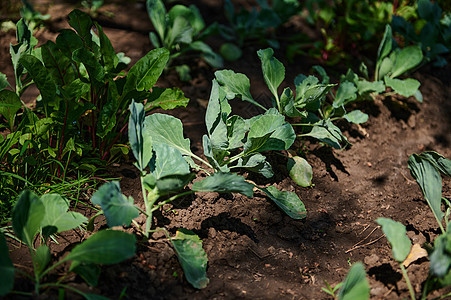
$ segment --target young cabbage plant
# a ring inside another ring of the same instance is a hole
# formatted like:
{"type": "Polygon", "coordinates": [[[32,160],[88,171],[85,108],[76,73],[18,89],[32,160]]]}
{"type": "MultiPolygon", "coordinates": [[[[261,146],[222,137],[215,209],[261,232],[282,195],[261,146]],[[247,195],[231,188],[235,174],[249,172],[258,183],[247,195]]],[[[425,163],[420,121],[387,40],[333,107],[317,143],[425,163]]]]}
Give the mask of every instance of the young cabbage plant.
{"type": "Polygon", "coordinates": [[[79,227],[88,220],[79,213],[68,211],[69,203],[57,194],[47,194],[40,197],[26,189],[19,197],[13,211],[12,225],[16,237],[28,247],[32,261],[34,274],[30,275],[19,269],[15,269],[9,256],[6,241],[2,232],[0,236],[0,268],[3,272],[0,284],[0,296],[16,292],[12,290],[14,283],[14,273],[18,271],[31,279],[34,284],[34,291],[28,294],[38,296],[52,288],[65,289],[75,292],[88,299],[98,298],[105,299],[103,297],[86,293],[75,288],[64,284],[64,278],[71,272],[78,274],[91,286],[97,285],[100,269],[99,264],[113,264],[118,263],[133,256],[135,252],[135,237],[122,231],[105,230],[96,233],[80,244],[76,246],[65,256],[58,261],[52,264],[52,258],[50,250],[50,238],[55,239],[52,235],[79,227]],[[59,266],[68,261],[72,262],[68,272],[56,282],[45,282],[46,276],[59,266]]]}
{"type": "Polygon", "coordinates": [[[442,67],[447,64],[447,60],[441,55],[446,55],[451,50],[451,21],[449,13],[444,15],[437,1],[432,2],[429,0],[419,0],[417,2],[414,23],[408,21],[402,16],[394,15],[391,22],[394,32],[401,34],[405,41],[415,44],[420,46],[424,54],[424,63],[432,62],[434,66],[442,67]]]}
{"type": "MultiPolygon", "coordinates": [[[[215,68],[222,67],[223,63],[222,57],[213,51],[212,48],[203,41],[207,37],[213,34],[217,29],[217,24],[215,23],[208,27],[206,27],[205,23],[196,6],[192,5],[188,7],[180,4],[175,5],[168,12],[166,9],[162,0],[147,0],[146,4],[149,17],[154,27],[156,32],[150,32],[150,39],[155,48],[164,47],[170,51],[170,60],[168,65],[171,65],[173,60],[180,56],[187,55],[191,52],[200,53],[200,57],[204,59],[209,65],[215,68]]],[[[175,67],[182,81],[186,81],[190,80],[189,67],[186,65],[180,65],[175,67]]]]}
{"type": "MultiPolygon", "coordinates": [[[[428,253],[423,256],[429,255],[430,265],[429,275],[422,286],[422,292],[421,299],[427,299],[428,294],[434,291],[451,285],[451,236],[449,219],[450,211],[450,201],[442,196],[442,181],[440,173],[451,177],[451,160],[447,159],[441,155],[430,150],[419,155],[415,154],[411,155],[408,162],[411,173],[416,180],[421,189],[426,200],[433,213],[442,232],[434,241],[434,246],[424,245],[428,253]],[[442,202],[444,202],[447,209],[444,213],[441,208],[442,202]],[[442,223],[444,218],[447,225],[445,229],[442,223]]],[[[425,249],[415,250],[406,234],[406,229],[404,225],[390,219],[380,218],[376,220],[380,225],[392,247],[393,256],[400,266],[408,286],[411,299],[417,299],[413,288],[408,277],[406,269],[410,263],[410,259],[416,253],[424,252],[425,249]]],[[[451,296],[450,292],[442,298],[451,296]]]]}
{"type": "Polygon", "coordinates": [[[238,59],[241,55],[241,50],[245,45],[246,42],[250,42],[268,45],[274,48],[279,48],[279,42],[276,37],[275,30],[282,25],[287,22],[289,18],[300,12],[299,1],[289,0],[274,0],[270,3],[266,0],[257,0],[258,6],[254,7],[250,10],[241,8],[237,12],[231,0],[225,0],[224,5],[225,15],[230,25],[219,25],[220,34],[230,43],[225,43],[221,48],[221,55],[227,59],[232,60],[238,59]]]}

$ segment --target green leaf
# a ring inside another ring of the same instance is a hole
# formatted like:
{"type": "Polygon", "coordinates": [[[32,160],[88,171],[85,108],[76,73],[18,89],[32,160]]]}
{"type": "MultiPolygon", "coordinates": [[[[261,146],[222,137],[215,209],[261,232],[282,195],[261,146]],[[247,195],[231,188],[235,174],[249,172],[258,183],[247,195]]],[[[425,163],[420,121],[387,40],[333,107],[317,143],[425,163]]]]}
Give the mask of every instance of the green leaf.
{"type": "Polygon", "coordinates": [[[55,82],[60,86],[64,86],[70,83],[75,80],[75,71],[72,65],[72,60],[63,54],[55,43],[51,41],[47,41],[47,43],[42,46],[41,49],[42,58],[45,66],[52,76],[55,82]]]}
{"type": "Polygon", "coordinates": [[[147,11],[150,19],[161,40],[164,40],[166,29],[166,24],[167,12],[162,1],[160,0],[147,0],[146,3],[147,11]]]}
{"type": "Polygon", "coordinates": [[[255,101],[250,93],[250,83],[249,78],[245,75],[241,73],[236,73],[231,70],[221,70],[215,72],[215,77],[217,81],[225,91],[229,100],[233,99],[238,96],[244,101],[247,101],[265,110],[267,110],[262,105],[255,101]]]}
{"type": "Polygon", "coordinates": [[[396,59],[392,68],[390,78],[394,78],[401,75],[417,66],[422,62],[423,58],[422,50],[419,45],[415,45],[404,48],[397,54],[396,59]]]}
{"type": "Polygon", "coordinates": [[[164,69],[169,59],[169,51],[164,48],[159,48],[150,51],[135,64],[130,70],[127,76],[127,80],[124,88],[124,92],[135,90],[141,91],[146,90],[150,90],[154,86],[164,69]]]}
{"type": "Polygon", "coordinates": [[[76,9],[69,13],[69,20],[68,22],[70,26],[76,30],[80,37],[87,46],[90,47],[92,43],[92,39],[91,30],[93,23],[91,19],[88,14],[77,9],[76,9]]]}
{"type": "Polygon", "coordinates": [[[382,226],[382,229],[387,239],[391,243],[393,255],[396,261],[400,263],[404,261],[410,252],[411,247],[411,243],[410,239],[406,236],[406,229],[404,225],[400,223],[390,219],[384,218],[379,218],[375,221],[382,226]]]}
{"type": "Polygon", "coordinates": [[[102,27],[96,22],[95,25],[97,29],[99,35],[100,43],[100,52],[102,56],[101,57],[106,68],[106,71],[113,74],[119,62],[119,59],[115,52],[110,40],[108,38],[103,31],[102,27]]]}
{"type": "Polygon", "coordinates": [[[370,287],[368,282],[363,264],[360,262],[358,262],[353,264],[347,275],[343,285],[340,290],[338,297],[339,300],[365,300],[369,299],[370,295],[370,287]]]}
{"type": "Polygon", "coordinates": [[[221,45],[219,52],[224,59],[228,61],[235,61],[239,59],[242,56],[242,52],[240,48],[234,44],[232,43],[225,43],[221,45]]]}
{"type": "Polygon", "coordinates": [[[240,193],[248,197],[253,197],[253,185],[245,181],[243,177],[233,173],[225,173],[219,172],[212,175],[200,181],[194,182],[192,188],[193,191],[202,192],[206,192],[210,191],[222,193],[232,193],[230,192],[240,193]]]}
{"type": "Polygon", "coordinates": [[[42,218],[43,220],[45,213],[45,208],[42,202],[39,197],[29,190],[25,190],[20,194],[12,213],[12,225],[15,233],[18,238],[25,243],[30,247],[32,247],[34,238],[37,233],[41,227],[42,218]]]}
{"type": "Polygon", "coordinates": [[[412,154],[414,155],[409,156],[408,162],[408,166],[410,170],[412,177],[416,180],[422,191],[424,196],[434,215],[440,227],[442,227],[441,223],[443,218],[444,214],[441,210],[442,184],[442,180],[439,172],[429,160],[423,157],[416,154],[412,154]]]}
{"type": "Polygon", "coordinates": [[[184,155],[192,156],[193,154],[190,149],[190,140],[183,137],[183,127],[182,122],[178,119],[172,116],[158,113],[153,113],[155,114],[150,115],[145,118],[143,135],[149,136],[152,140],[152,144],[166,144],[171,147],[177,149],[184,155]]]}
{"type": "Polygon", "coordinates": [[[166,110],[173,109],[177,107],[186,107],[189,101],[189,99],[185,97],[183,91],[178,88],[169,88],[163,89],[155,87],[149,97],[145,106],[145,110],[148,111],[152,109],[160,107],[166,110]]]}
{"type": "Polygon", "coordinates": [[[99,265],[95,264],[88,264],[77,261],[73,261],[71,265],[69,270],[70,272],[74,272],[79,275],[91,286],[97,287],[98,283],[98,279],[100,275],[101,271],[101,267],[99,265]]]}
{"type": "Polygon", "coordinates": [[[375,81],[371,82],[366,80],[360,80],[356,82],[357,89],[359,94],[362,95],[366,93],[370,93],[374,92],[379,94],[385,91],[385,86],[383,81],[375,81]]]}
{"type": "Polygon", "coordinates": [[[133,99],[129,107],[130,113],[129,123],[128,128],[128,134],[129,138],[130,146],[137,162],[138,169],[142,171],[146,168],[153,154],[152,151],[152,140],[146,136],[143,135],[144,129],[145,111],[142,103],[135,103],[133,99]]]}
{"type": "Polygon", "coordinates": [[[391,25],[387,24],[385,29],[383,38],[379,46],[377,54],[377,64],[379,65],[386,56],[391,52],[392,48],[392,32],[391,25]]]}
{"type": "Polygon", "coordinates": [[[364,113],[359,110],[355,110],[348,113],[343,116],[347,121],[356,124],[361,124],[367,122],[368,118],[368,115],[364,113]]]}
{"type": "Polygon", "coordinates": [[[312,183],[313,173],[311,165],[303,158],[298,156],[293,157],[288,159],[287,168],[289,172],[289,176],[300,186],[305,187],[311,186],[312,183]]]}
{"type": "Polygon", "coordinates": [[[173,246],[177,253],[178,259],[184,271],[185,276],[188,282],[196,288],[199,289],[205,288],[208,284],[209,280],[206,274],[206,271],[208,259],[206,254],[202,247],[202,242],[198,236],[189,230],[183,229],[178,229],[175,237],[170,239],[173,246]]]}
{"type": "Polygon", "coordinates": [[[90,51],[85,48],[81,48],[73,51],[73,59],[78,62],[83,63],[83,64],[88,72],[90,80],[94,80],[99,84],[103,82],[105,75],[105,71],[103,67],[97,59],[94,53],[90,51]]]}
{"type": "Polygon", "coordinates": [[[54,227],[56,233],[66,231],[75,228],[83,223],[87,221],[87,218],[81,214],[76,212],[68,212],[69,206],[69,202],[57,194],[44,194],[40,199],[45,208],[45,215],[41,222],[41,226],[44,232],[46,231],[46,227],[54,227]]]}
{"type": "MultiPolygon", "coordinates": [[[[384,78],[393,68],[394,61],[391,59],[392,55],[389,56],[391,57],[385,57],[382,61],[379,68],[379,72],[377,77],[376,78],[376,79],[378,82],[384,78]]],[[[397,52],[392,52],[395,53],[397,52]]]]}
{"type": "Polygon", "coordinates": [[[188,174],[180,175],[169,175],[161,178],[156,181],[156,186],[158,189],[158,194],[161,195],[176,192],[182,189],[187,185],[196,177],[195,174],[189,173],[188,174]]]}
{"type": "Polygon", "coordinates": [[[56,39],[56,44],[57,46],[60,50],[67,58],[72,59],[74,51],[75,51],[83,47],[83,42],[81,38],[72,30],[68,29],[62,29],[56,39]]]}
{"type": "Polygon", "coordinates": [[[244,168],[253,172],[258,173],[262,175],[267,178],[271,178],[274,174],[271,165],[266,161],[266,157],[262,155],[259,153],[255,153],[255,154],[241,158],[238,161],[236,166],[234,167],[244,168]]]}
{"type": "Polygon", "coordinates": [[[8,81],[7,80],[7,76],[4,74],[0,72],[0,91],[6,88],[7,87],[11,87],[8,81]]]}
{"type": "Polygon", "coordinates": [[[258,188],[262,191],[280,208],[290,217],[297,220],[306,218],[306,211],[305,207],[303,203],[295,193],[286,191],[280,191],[274,186],[270,186],[266,188],[258,188]]]}
{"type": "Polygon", "coordinates": [[[358,91],[354,83],[346,81],[346,82],[341,83],[337,91],[335,99],[333,103],[333,107],[336,108],[340,107],[349,103],[353,101],[357,98],[357,91],[358,91]]]}
{"type": "Polygon", "coordinates": [[[103,230],[94,234],[85,241],[75,247],[65,258],[65,260],[73,260],[87,263],[106,264],[113,264],[118,263],[133,256],[136,250],[136,238],[132,235],[125,232],[112,230],[103,230]]]}
{"type": "Polygon", "coordinates": [[[41,274],[45,269],[51,259],[51,255],[49,247],[46,245],[40,245],[36,250],[34,254],[33,260],[37,265],[36,270],[38,274],[41,274]]]}
{"type": "Polygon", "coordinates": [[[393,79],[387,76],[384,77],[384,78],[386,85],[390,87],[398,94],[402,96],[407,97],[413,96],[417,92],[420,85],[420,82],[415,79],[410,78],[402,79],[404,80],[397,79],[393,79]]]}
{"type": "Polygon", "coordinates": [[[420,154],[421,157],[426,159],[430,162],[442,173],[447,176],[451,176],[451,161],[440,154],[436,152],[432,151],[427,151],[420,154]]]}
{"type": "Polygon", "coordinates": [[[56,93],[56,87],[51,75],[39,59],[31,55],[27,54],[23,54],[19,60],[19,63],[23,65],[30,75],[40,92],[44,101],[47,103],[53,103],[56,93]]]}
{"type": "Polygon", "coordinates": [[[155,152],[154,161],[151,161],[151,170],[157,180],[163,177],[171,175],[185,175],[190,173],[189,166],[178,149],[173,148],[166,144],[155,144],[153,148],[155,152]]]}
{"type": "Polygon", "coordinates": [[[261,63],[264,79],[269,89],[276,99],[279,99],[277,90],[280,85],[285,77],[285,69],[282,63],[273,56],[274,52],[270,47],[266,49],[257,51],[257,54],[261,61],[261,63]]]}
{"type": "Polygon", "coordinates": [[[131,222],[134,218],[138,217],[139,213],[138,209],[133,205],[133,198],[128,198],[121,193],[120,186],[118,181],[114,181],[103,184],[93,195],[91,201],[96,205],[100,205],[105,215],[109,227],[118,226],[123,226],[121,225],[129,226],[131,222]]]}
{"type": "Polygon", "coordinates": [[[3,115],[7,121],[9,126],[9,128],[12,132],[14,125],[15,117],[18,110],[22,107],[22,103],[17,94],[9,90],[1,90],[0,93],[0,115],[3,115]]]}
{"type": "Polygon", "coordinates": [[[9,251],[7,245],[6,240],[2,232],[0,232],[0,272],[2,275],[2,280],[0,280],[0,296],[5,296],[13,288],[14,284],[14,274],[15,270],[12,262],[9,255],[9,251]]]}
{"type": "Polygon", "coordinates": [[[432,252],[429,257],[430,261],[430,272],[434,275],[442,278],[446,276],[450,272],[451,262],[451,234],[448,230],[446,233],[440,235],[435,239],[434,243],[434,247],[432,252]]]}
{"type": "Polygon", "coordinates": [[[292,146],[296,136],[292,127],[289,123],[285,121],[285,116],[278,114],[267,113],[264,115],[257,116],[251,124],[245,145],[243,151],[246,153],[259,152],[271,150],[285,150],[292,146]]]}
{"type": "Polygon", "coordinates": [[[304,135],[313,137],[331,146],[336,149],[342,149],[341,143],[346,143],[347,141],[346,137],[343,136],[340,129],[333,124],[330,120],[322,120],[317,123],[315,123],[311,131],[304,135]]]}
{"type": "Polygon", "coordinates": [[[317,102],[323,99],[325,95],[329,92],[332,87],[336,86],[336,84],[318,84],[319,80],[314,76],[309,76],[307,77],[301,74],[299,74],[295,79],[296,93],[295,102],[295,106],[299,108],[303,108],[307,105],[311,103],[317,102]]]}

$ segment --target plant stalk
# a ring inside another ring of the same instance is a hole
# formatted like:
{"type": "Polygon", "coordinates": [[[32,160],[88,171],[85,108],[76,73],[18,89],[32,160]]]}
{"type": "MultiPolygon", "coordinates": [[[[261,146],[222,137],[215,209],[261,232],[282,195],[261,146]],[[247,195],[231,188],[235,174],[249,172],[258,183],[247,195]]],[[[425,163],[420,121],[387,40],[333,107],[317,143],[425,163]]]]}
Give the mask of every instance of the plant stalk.
{"type": "Polygon", "coordinates": [[[409,277],[408,276],[407,271],[403,265],[404,264],[400,263],[400,267],[402,271],[404,277],[406,281],[406,283],[408,287],[411,299],[413,300],[417,299],[415,297],[415,293],[410,281],[409,277]]]}

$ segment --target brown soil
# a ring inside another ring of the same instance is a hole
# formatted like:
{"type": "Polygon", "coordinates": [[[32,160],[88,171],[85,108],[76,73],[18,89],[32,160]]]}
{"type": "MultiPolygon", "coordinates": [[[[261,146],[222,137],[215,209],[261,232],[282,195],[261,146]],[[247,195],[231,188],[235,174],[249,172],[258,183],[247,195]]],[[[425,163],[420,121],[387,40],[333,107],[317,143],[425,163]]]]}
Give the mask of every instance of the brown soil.
{"type": "MultiPolygon", "coordinates": [[[[235,194],[199,193],[165,206],[156,216],[156,227],[164,227],[172,233],[180,227],[192,230],[200,236],[209,260],[207,273],[210,280],[208,287],[198,291],[187,283],[173,250],[161,233],[155,233],[149,242],[139,242],[136,256],[121,264],[104,267],[97,288],[89,289],[78,276],[70,278],[69,284],[116,299],[125,288],[129,299],[327,299],[328,295],[320,290],[326,280],[332,286],[343,280],[349,268],[349,263],[364,262],[371,287],[371,299],[396,299],[408,297],[408,290],[399,268],[392,258],[390,246],[375,221],[379,217],[393,218],[407,226],[408,235],[413,243],[432,242],[439,232],[437,224],[416,183],[409,174],[407,159],[410,154],[432,149],[450,158],[451,129],[451,69],[449,65],[441,70],[426,66],[412,75],[421,82],[424,103],[419,103],[412,99],[379,98],[372,102],[359,103],[358,107],[370,115],[369,121],[360,127],[339,124],[353,145],[340,152],[308,140],[300,141],[298,148],[314,169],[313,188],[301,188],[288,178],[284,160],[278,157],[270,157],[276,176],[269,181],[252,175],[252,180],[261,184],[274,184],[281,190],[294,191],[303,201],[309,213],[305,220],[291,220],[262,194],[258,193],[251,199],[235,194]]],[[[118,4],[106,4],[101,10],[114,12],[114,19],[101,14],[98,19],[117,52],[121,51],[132,58],[132,64],[151,49],[147,33],[152,27],[142,2],[136,2],[125,7],[118,4]]],[[[183,121],[186,135],[191,139],[193,150],[201,154],[201,138],[205,131],[203,120],[214,71],[199,60],[189,61],[193,71],[193,80],[183,84],[172,71],[164,75],[157,85],[181,87],[191,101],[187,109],[168,111],[183,121]]],[[[268,93],[262,78],[259,61],[256,54],[259,47],[248,47],[240,61],[226,64],[225,68],[247,74],[251,80],[253,95],[262,101],[269,101],[268,93]]],[[[57,30],[68,26],[65,17],[75,5],[56,1],[52,6],[42,6],[52,17],[46,28],[38,32],[39,40],[55,39],[57,30]]],[[[124,194],[133,196],[139,204],[142,200],[139,178],[130,163],[111,168],[111,175],[122,177],[121,186],[124,194]]],[[[14,41],[14,32],[0,33],[0,71],[6,73],[9,79],[13,78],[9,54],[9,43],[14,41]]],[[[408,273],[415,289],[418,293],[428,273],[429,264],[427,260],[420,260],[409,266],[408,273]]],[[[194,1],[209,23],[216,16],[223,22],[221,1],[194,1]]],[[[283,62],[287,68],[287,86],[298,73],[308,73],[313,62],[298,58],[292,63],[283,62]]],[[[62,255],[71,242],[79,241],[84,234],[79,232],[67,235],[60,245],[51,245],[53,252],[62,255]]],[[[237,102],[234,108],[236,113],[247,117],[255,112],[252,107],[242,102],[237,102]]],[[[27,255],[23,249],[16,249],[11,252],[15,263],[27,266],[27,255]]],[[[448,178],[444,183],[443,196],[451,199],[451,183],[448,178]]],[[[30,290],[26,282],[17,279],[15,289],[30,290]]],[[[213,47],[217,50],[221,41],[212,39],[213,47]]],[[[284,51],[276,51],[276,57],[282,58],[284,51]]],[[[438,296],[446,291],[441,290],[433,295],[438,296]]]]}

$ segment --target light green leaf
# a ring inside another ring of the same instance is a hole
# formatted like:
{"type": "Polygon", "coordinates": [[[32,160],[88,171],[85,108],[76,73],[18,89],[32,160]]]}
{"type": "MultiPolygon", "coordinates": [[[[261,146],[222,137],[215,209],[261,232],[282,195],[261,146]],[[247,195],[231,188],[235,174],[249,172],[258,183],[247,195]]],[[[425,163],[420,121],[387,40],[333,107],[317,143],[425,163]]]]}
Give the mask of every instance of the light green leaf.
{"type": "MultiPolygon", "coordinates": [[[[377,77],[376,78],[377,81],[379,81],[383,79],[393,68],[394,61],[391,59],[392,55],[389,56],[391,57],[385,57],[382,61],[379,67],[379,72],[377,77]]],[[[394,51],[393,53],[395,53],[394,51]]],[[[394,56],[396,56],[395,54],[394,56]]]]}
{"type": "Polygon", "coordinates": [[[333,103],[333,107],[336,108],[340,107],[349,103],[353,101],[357,98],[357,89],[354,83],[346,81],[340,84],[338,89],[336,95],[335,99],[333,103]]]}
{"type": "Polygon", "coordinates": [[[189,101],[189,99],[185,97],[183,91],[178,88],[169,88],[163,89],[154,87],[150,96],[147,100],[147,102],[145,106],[145,110],[148,111],[152,109],[160,107],[166,110],[173,109],[177,107],[186,107],[189,101]]]}
{"type": "Polygon", "coordinates": [[[175,237],[170,239],[173,246],[176,251],[178,259],[184,271],[185,277],[189,283],[199,290],[208,286],[209,280],[206,274],[208,259],[206,254],[202,247],[202,242],[199,237],[189,230],[183,229],[178,229],[175,237]]]}
{"type": "Polygon", "coordinates": [[[347,121],[356,124],[361,124],[367,122],[368,118],[368,115],[364,113],[359,110],[355,110],[348,113],[343,116],[347,121]]]}
{"type": "Polygon", "coordinates": [[[306,216],[306,211],[305,207],[303,203],[295,193],[286,191],[280,191],[274,186],[270,186],[266,188],[258,188],[262,191],[282,209],[287,215],[294,219],[304,219],[306,216]]]}
{"type": "Polygon", "coordinates": [[[377,63],[380,64],[385,57],[391,52],[392,48],[392,32],[391,25],[387,24],[385,29],[383,38],[379,46],[377,54],[377,63]]]}
{"type": "Polygon", "coordinates": [[[440,227],[442,227],[441,223],[443,218],[444,214],[441,209],[442,185],[442,180],[439,172],[430,161],[426,158],[416,154],[412,154],[414,155],[409,156],[408,162],[408,166],[410,170],[412,177],[416,180],[422,191],[424,196],[434,215],[440,227]]]}
{"type": "Polygon", "coordinates": [[[426,159],[430,162],[442,173],[447,176],[451,176],[451,160],[450,160],[446,158],[442,155],[436,152],[432,151],[427,151],[420,154],[421,157],[426,159]]]}
{"type": "Polygon", "coordinates": [[[434,275],[442,278],[449,274],[451,265],[451,232],[448,230],[447,232],[438,236],[434,241],[434,248],[432,252],[429,257],[430,261],[430,272],[434,275]]]}
{"type": "Polygon", "coordinates": [[[155,113],[146,117],[144,123],[144,130],[143,135],[149,136],[152,140],[152,144],[166,144],[173,148],[177,149],[184,155],[192,156],[193,154],[190,149],[190,140],[183,137],[183,127],[182,122],[178,119],[172,116],[158,113],[155,113]]]}
{"type": "Polygon", "coordinates": [[[422,62],[423,58],[421,47],[416,45],[404,48],[397,54],[396,59],[391,70],[390,78],[394,78],[401,75],[417,66],[422,62]]]}
{"type": "Polygon", "coordinates": [[[261,61],[261,63],[264,79],[268,87],[273,95],[277,100],[279,98],[277,90],[280,85],[285,77],[285,69],[282,63],[273,56],[274,52],[270,47],[266,49],[257,51],[257,54],[261,61]]]}
{"type": "Polygon", "coordinates": [[[342,149],[341,143],[346,143],[347,141],[346,137],[342,134],[340,129],[333,124],[330,120],[322,120],[317,123],[315,123],[311,132],[307,133],[306,136],[310,136],[315,138],[331,146],[336,149],[342,149]]]}
{"type": "Polygon", "coordinates": [[[385,86],[383,81],[375,81],[371,82],[366,80],[358,80],[356,83],[357,88],[360,95],[362,95],[366,93],[370,93],[374,92],[379,94],[385,91],[385,86]]]}
{"type": "Polygon", "coordinates": [[[218,82],[226,93],[229,100],[239,96],[243,101],[247,101],[265,110],[267,110],[262,105],[255,101],[250,93],[250,83],[249,78],[245,75],[240,73],[236,73],[231,70],[221,70],[215,72],[215,77],[218,82]]]}
{"type": "Polygon", "coordinates": [[[108,230],[103,230],[94,234],[86,240],[74,248],[65,258],[65,260],[73,260],[87,263],[106,264],[113,264],[118,263],[133,256],[136,250],[136,238],[132,235],[122,231],[108,230]]]}
{"type": "Polygon", "coordinates": [[[390,243],[392,247],[393,257],[400,263],[404,261],[410,252],[411,247],[411,243],[410,239],[406,236],[406,229],[404,225],[400,223],[390,219],[384,218],[379,218],[375,221],[382,226],[382,229],[387,239],[390,243]]]}
{"type": "Polygon", "coordinates": [[[8,247],[6,243],[6,240],[2,232],[0,232],[0,272],[2,275],[2,280],[0,280],[0,296],[5,296],[13,288],[14,284],[14,274],[15,270],[12,262],[10,258],[9,253],[8,247]]]}
{"type": "Polygon", "coordinates": [[[407,97],[413,96],[417,92],[420,85],[420,83],[417,79],[407,78],[402,80],[398,79],[394,79],[387,76],[384,77],[384,78],[386,85],[390,87],[398,94],[402,96],[407,97]]]}
{"type": "Polygon", "coordinates": [[[298,156],[293,157],[288,159],[287,168],[289,172],[289,176],[300,186],[305,187],[311,186],[312,183],[313,173],[311,165],[303,158],[298,156]]]}
{"type": "Polygon", "coordinates": [[[192,188],[193,191],[201,192],[205,192],[210,191],[222,193],[232,193],[230,192],[240,193],[248,197],[253,197],[253,185],[245,181],[243,177],[233,173],[225,173],[219,172],[212,175],[200,181],[194,182],[192,188]]]}
{"type": "Polygon", "coordinates": [[[167,12],[162,1],[160,0],[147,0],[146,3],[147,11],[150,19],[161,40],[163,40],[165,36],[167,12]]]}
{"type": "Polygon", "coordinates": [[[36,270],[38,274],[41,274],[45,269],[51,259],[51,255],[50,250],[48,246],[44,244],[39,246],[34,254],[33,261],[35,261],[37,264],[36,270]]]}
{"type": "Polygon", "coordinates": [[[292,126],[286,122],[284,116],[279,114],[266,113],[265,115],[258,116],[251,124],[245,145],[243,151],[246,153],[259,152],[271,150],[286,150],[292,145],[296,137],[292,126]]]}
{"type": "Polygon", "coordinates": [[[45,215],[41,223],[41,227],[43,230],[43,234],[47,231],[46,227],[53,227],[52,231],[56,231],[54,232],[57,233],[69,230],[75,228],[83,223],[87,221],[87,218],[81,214],[76,212],[68,212],[69,206],[69,202],[57,194],[44,194],[40,199],[45,208],[45,215]]]}
{"type": "Polygon", "coordinates": [[[360,262],[358,262],[353,264],[347,275],[338,295],[338,300],[368,300],[370,296],[370,287],[368,282],[363,264],[360,262]]]}
{"type": "Polygon", "coordinates": [[[157,180],[163,177],[171,175],[185,175],[190,173],[189,166],[178,149],[173,148],[166,144],[155,144],[153,148],[155,154],[154,158],[151,162],[151,170],[157,180]]]}
{"type": "Polygon", "coordinates": [[[7,78],[6,75],[0,72],[0,91],[6,88],[6,87],[10,87],[10,85],[8,81],[7,82],[7,78]]]}
{"type": "Polygon", "coordinates": [[[44,217],[45,213],[45,208],[42,202],[39,197],[29,190],[25,190],[20,194],[12,213],[12,225],[15,233],[18,238],[25,243],[30,247],[34,246],[33,245],[33,241],[35,236],[38,232],[41,227],[41,222],[44,217]]]}

